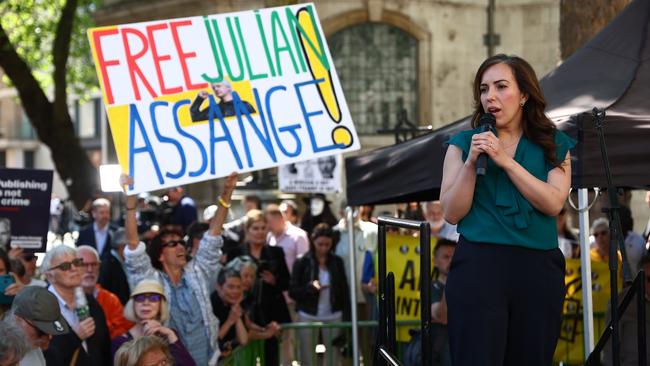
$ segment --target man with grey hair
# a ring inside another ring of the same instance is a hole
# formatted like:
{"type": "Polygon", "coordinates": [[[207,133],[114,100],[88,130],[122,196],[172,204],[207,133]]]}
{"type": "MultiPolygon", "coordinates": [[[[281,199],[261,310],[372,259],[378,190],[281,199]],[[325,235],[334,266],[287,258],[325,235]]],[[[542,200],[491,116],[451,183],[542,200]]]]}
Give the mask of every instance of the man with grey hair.
{"type": "Polygon", "coordinates": [[[62,315],[73,331],[67,334],[54,336],[52,340],[52,346],[44,353],[47,364],[58,365],[69,365],[75,357],[78,364],[100,366],[110,364],[110,340],[103,311],[93,296],[85,295],[81,287],[83,260],[77,256],[76,249],[63,245],[59,245],[48,251],[41,265],[50,285],[48,289],[56,298],[62,315]]]}
{"type": "Polygon", "coordinates": [[[99,274],[99,269],[101,262],[96,250],[89,246],[83,245],[77,248],[77,254],[83,261],[81,286],[86,294],[95,298],[103,310],[111,339],[127,332],[134,324],[124,317],[124,308],[119,299],[115,294],[103,288],[97,281],[99,274]]]}
{"type": "Polygon", "coordinates": [[[48,349],[52,336],[67,334],[69,330],[68,326],[59,309],[56,297],[45,288],[33,286],[28,286],[19,292],[15,298],[11,308],[0,325],[4,323],[19,328],[18,332],[0,330],[0,334],[4,334],[0,341],[10,341],[3,339],[19,333],[26,337],[27,345],[26,353],[18,358],[22,366],[45,366],[46,362],[42,351],[48,349]]]}
{"type": "MultiPolygon", "coordinates": [[[[226,117],[238,115],[235,109],[234,99],[232,94],[233,90],[231,84],[226,80],[211,84],[211,87],[218,100],[217,106],[221,112],[221,116],[226,117]]],[[[197,95],[190,108],[190,114],[193,122],[204,121],[209,119],[210,108],[208,106],[202,110],[200,109],[205,99],[207,99],[209,95],[207,91],[202,90],[197,95]]],[[[243,106],[249,114],[256,112],[254,107],[249,103],[241,99],[239,107],[241,109],[243,106]]],[[[217,115],[212,118],[217,119],[217,115]]]]}
{"type": "MultiPolygon", "coordinates": [[[[610,233],[609,223],[608,219],[602,217],[595,220],[592,224],[590,232],[593,238],[593,243],[590,252],[590,257],[592,262],[609,263],[610,233]]],[[[619,276],[622,274],[622,257],[620,251],[617,250],[619,276]]]]}
{"type": "Polygon", "coordinates": [[[93,201],[91,215],[92,213],[93,223],[81,229],[76,243],[77,246],[84,245],[88,245],[94,247],[100,254],[100,258],[107,257],[110,253],[112,234],[110,227],[110,201],[104,198],[98,198],[93,201]]]}
{"type": "Polygon", "coordinates": [[[22,358],[24,357],[28,350],[28,343],[23,331],[15,324],[7,322],[2,322],[0,325],[0,334],[3,334],[0,338],[0,365],[17,365],[22,358]]]}
{"type": "Polygon", "coordinates": [[[440,201],[427,201],[422,205],[424,217],[429,222],[431,230],[431,235],[442,238],[458,242],[459,236],[457,230],[457,226],[449,223],[444,220],[442,207],[440,201]]]}
{"type": "Polygon", "coordinates": [[[103,288],[115,294],[123,305],[127,303],[130,297],[131,292],[126,273],[124,250],[127,244],[124,229],[118,229],[114,234],[111,243],[110,255],[101,259],[98,282],[103,288]]]}

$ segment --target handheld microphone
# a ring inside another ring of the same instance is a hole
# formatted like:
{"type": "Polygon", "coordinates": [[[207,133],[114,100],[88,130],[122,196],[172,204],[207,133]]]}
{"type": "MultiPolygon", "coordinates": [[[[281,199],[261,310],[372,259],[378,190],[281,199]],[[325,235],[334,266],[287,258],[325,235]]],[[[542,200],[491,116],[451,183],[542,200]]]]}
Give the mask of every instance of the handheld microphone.
{"type": "MultiPolygon", "coordinates": [[[[479,122],[480,132],[493,131],[496,123],[495,117],[489,113],[485,113],[480,117],[479,122]]],[[[477,176],[484,176],[486,172],[487,166],[487,159],[488,157],[486,153],[480,153],[477,159],[476,166],[476,172],[477,176]]]]}

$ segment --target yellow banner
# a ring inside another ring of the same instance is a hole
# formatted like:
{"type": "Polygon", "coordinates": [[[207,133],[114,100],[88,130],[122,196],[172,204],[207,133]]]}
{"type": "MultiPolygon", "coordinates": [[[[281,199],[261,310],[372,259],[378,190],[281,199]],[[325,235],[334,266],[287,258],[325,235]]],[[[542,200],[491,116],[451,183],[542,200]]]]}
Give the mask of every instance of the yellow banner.
{"type": "MultiPolygon", "coordinates": [[[[583,315],[581,266],[579,259],[566,259],[566,281],[567,291],[564,306],[564,318],[562,323],[560,336],[554,357],[554,361],[571,365],[584,364],[583,329],[583,315]]],[[[592,292],[594,319],[594,337],[597,341],[603,331],[605,326],[605,314],[610,298],[610,275],[607,263],[591,262],[592,292]]],[[[619,276],[618,288],[620,289],[621,283],[619,276]]]]}
{"type": "MultiPolygon", "coordinates": [[[[388,234],[386,239],[387,253],[387,273],[393,272],[395,277],[396,321],[405,320],[420,320],[421,309],[420,298],[420,237],[415,237],[392,234],[388,234]]],[[[408,332],[410,328],[404,327],[400,327],[397,331],[397,342],[408,342],[411,338],[408,332]]],[[[435,246],[436,240],[434,236],[431,239],[431,251],[435,246]]],[[[433,270],[433,260],[432,265],[433,270]]]]}

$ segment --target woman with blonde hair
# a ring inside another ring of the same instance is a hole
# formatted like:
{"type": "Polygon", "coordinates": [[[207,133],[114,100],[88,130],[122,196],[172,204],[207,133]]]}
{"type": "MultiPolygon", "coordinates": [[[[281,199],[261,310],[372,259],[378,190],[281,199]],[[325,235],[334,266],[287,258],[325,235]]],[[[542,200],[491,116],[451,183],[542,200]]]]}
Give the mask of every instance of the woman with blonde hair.
{"type": "Polygon", "coordinates": [[[125,333],[114,338],[112,342],[111,349],[116,364],[118,364],[118,356],[116,352],[122,345],[129,341],[143,337],[154,336],[159,338],[169,346],[169,350],[176,365],[196,365],[193,359],[174,330],[163,325],[169,318],[169,311],[167,301],[162,286],[158,281],[151,279],[144,279],[138,283],[131,294],[131,296],[124,308],[124,317],[136,324],[125,333]]]}
{"type": "Polygon", "coordinates": [[[168,345],[163,339],[155,336],[143,336],[124,343],[120,347],[115,355],[115,366],[135,366],[158,365],[168,365],[170,366],[175,364],[168,345]]]}

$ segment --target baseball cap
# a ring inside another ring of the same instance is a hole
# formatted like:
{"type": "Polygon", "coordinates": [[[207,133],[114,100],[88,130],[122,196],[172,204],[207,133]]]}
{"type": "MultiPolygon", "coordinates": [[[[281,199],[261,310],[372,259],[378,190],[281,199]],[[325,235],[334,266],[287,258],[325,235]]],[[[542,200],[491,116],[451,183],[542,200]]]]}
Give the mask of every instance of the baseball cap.
{"type": "Polygon", "coordinates": [[[55,296],[46,289],[38,286],[27,286],[18,293],[14,299],[12,307],[14,310],[14,314],[19,316],[29,321],[35,327],[47,334],[54,335],[60,335],[69,333],[69,326],[61,314],[59,305],[55,296]]]}

